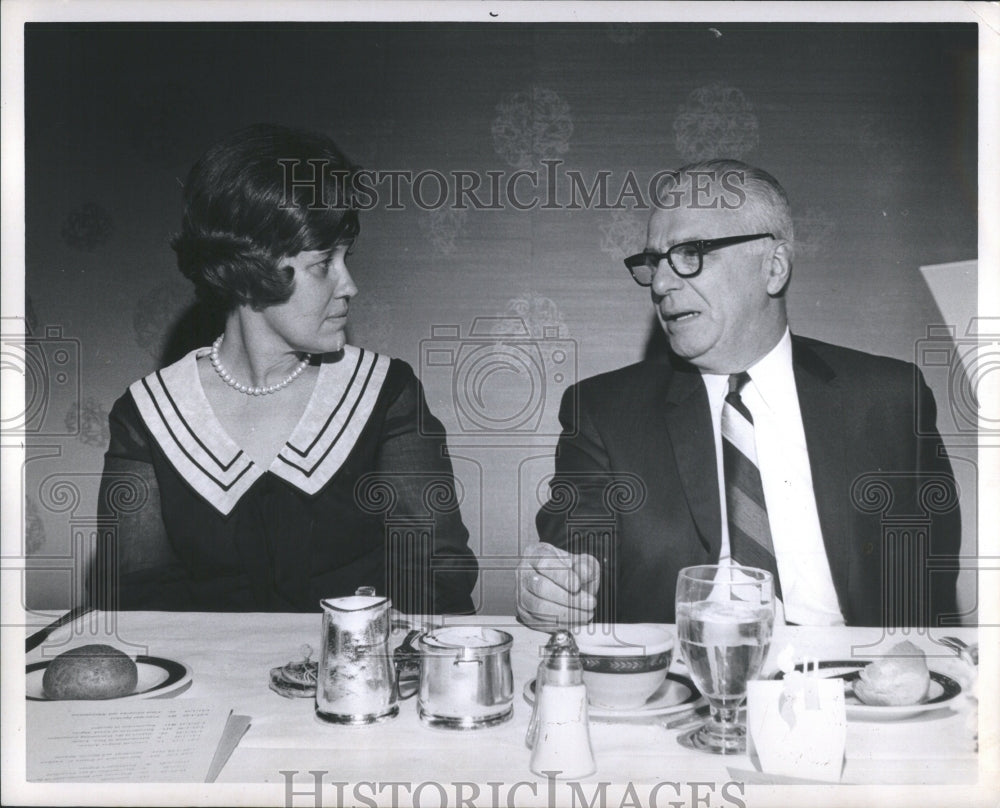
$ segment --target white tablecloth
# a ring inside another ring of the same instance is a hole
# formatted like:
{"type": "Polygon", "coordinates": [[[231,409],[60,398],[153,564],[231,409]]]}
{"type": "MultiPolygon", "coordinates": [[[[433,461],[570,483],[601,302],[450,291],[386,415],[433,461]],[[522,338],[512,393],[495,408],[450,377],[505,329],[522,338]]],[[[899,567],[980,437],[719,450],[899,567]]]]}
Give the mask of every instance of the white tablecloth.
{"type": "MultiPolygon", "coordinates": [[[[402,701],[399,718],[369,727],[330,726],[315,721],[312,699],[283,699],[268,688],[269,669],[299,657],[299,647],[308,643],[319,653],[321,617],[317,614],[221,614],[137,612],[116,614],[92,614],[57,632],[26,658],[29,663],[88,642],[110,641],[125,650],[182,661],[193,671],[191,686],[176,698],[208,698],[251,717],[253,723],[219,777],[219,783],[270,783],[284,787],[285,805],[313,805],[314,777],[309,771],[324,772],[321,805],[338,804],[335,782],[372,783],[380,802],[391,803],[392,782],[408,784],[396,797],[405,802],[414,785],[431,781],[447,786],[443,795],[436,786],[421,790],[421,805],[455,805],[471,786],[457,795],[453,783],[503,784],[502,796],[517,782],[529,783],[516,792],[516,804],[547,804],[547,783],[531,773],[524,736],[531,709],[522,696],[523,685],[533,677],[547,635],[531,631],[508,617],[480,616],[451,620],[500,628],[513,634],[514,719],[495,728],[464,732],[426,728],[416,716],[416,699],[402,701]]],[[[843,783],[890,784],[969,784],[977,779],[975,700],[964,694],[947,707],[895,722],[849,722],[843,783]]],[[[583,801],[590,800],[602,782],[635,787],[644,795],[659,781],[679,784],[659,791],[657,805],[694,803],[708,791],[691,793],[691,783],[714,783],[709,805],[736,805],[722,797],[721,786],[729,781],[765,782],[746,756],[722,757],[689,751],[677,744],[677,734],[658,723],[594,723],[590,726],[598,773],[580,781],[583,801]]],[[[823,659],[847,659],[873,656],[905,637],[883,637],[881,629],[780,627],[776,629],[764,674],[774,672],[777,653],[791,642],[799,653],[823,659]]],[[[928,652],[931,668],[968,682],[968,670],[925,631],[905,636],[928,652]]],[[[348,787],[340,801],[365,804],[348,787]]],[[[947,632],[976,639],[974,628],[947,632]]],[[[489,804],[492,800],[483,792],[471,805],[489,804]]],[[[762,804],[744,799],[749,808],[762,804]]]]}

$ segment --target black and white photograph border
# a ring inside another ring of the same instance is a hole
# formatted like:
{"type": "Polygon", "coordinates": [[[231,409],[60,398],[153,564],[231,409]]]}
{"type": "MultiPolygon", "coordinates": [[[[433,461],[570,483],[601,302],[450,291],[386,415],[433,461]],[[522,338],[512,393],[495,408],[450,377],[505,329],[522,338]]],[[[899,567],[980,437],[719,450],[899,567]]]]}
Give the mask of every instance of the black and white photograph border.
{"type": "MultiPolygon", "coordinates": [[[[1000,323],[1000,232],[993,223],[1000,219],[1000,11],[998,3],[790,2],[679,3],[657,2],[366,2],[249,2],[166,0],[145,3],[44,0],[6,0],[2,4],[2,293],[0,307],[5,327],[37,318],[48,323],[43,305],[25,295],[25,23],[214,23],[221,29],[241,21],[268,25],[317,22],[532,24],[608,23],[610,39],[624,47],[642,47],[642,31],[622,23],[704,23],[720,35],[726,24],[827,23],[968,23],[978,25],[978,210],[978,323],[1000,323]]],[[[4,355],[0,433],[0,610],[2,693],[0,752],[3,805],[276,805],[389,804],[396,790],[313,789],[305,769],[293,789],[277,771],[269,784],[43,784],[26,782],[25,636],[40,614],[26,608],[25,574],[32,562],[26,550],[47,541],[39,506],[22,485],[28,458],[23,431],[6,428],[24,413],[27,379],[23,368],[9,366],[4,355]]],[[[1000,788],[1000,687],[979,686],[978,782],[948,785],[761,785],[733,780],[699,788],[697,773],[662,772],[678,788],[659,791],[658,805],[829,806],[863,805],[910,806],[995,805],[1000,788]]],[[[955,442],[978,447],[976,486],[978,556],[961,559],[968,574],[977,576],[981,682],[1000,682],[1000,441],[996,440],[1000,395],[998,330],[974,331],[950,336],[960,344],[966,336],[966,369],[976,368],[973,415],[967,401],[938,402],[940,409],[965,414],[955,442]]],[[[527,84],[498,107],[494,148],[515,168],[538,168],[538,158],[559,159],[573,135],[572,109],[549,88],[527,84]],[[525,144],[514,119],[523,107],[551,118],[538,142],[525,144]]],[[[689,129],[705,104],[728,104],[736,111],[724,136],[736,151],[752,152],[760,133],[752,103],[739,89],[709,84],[673,101],[678,124],[666,134],[677,154],[699,154],[703,145],[689,129]]],[[[61,202],[54,237],[82,260],[90,260],[112,241],[128,237],[100,198],[61,202]]],[[[52,427],[98,461],[107,438],[106,417],[111,402],[95,400],[74,390],[58,401],[52,427]]],[[[649,805],[649,784],[616,783],[595,797],[593,788],[555,792],[516,790],[512,781],[501,790],[501,804],[563,805],[593,798],[600,806],[649,805]]],[[[431,256],[462,260],[465,234],[477,226],[475,212],[414,211],[414,232],[425,239],[419,247],[431,256]]],[[[593,252],[610,260],[630,244],[645,222],[615,209],[596,230],[593,252]]],[[[177,279],[172,285],[147,290],[151,317],[135,315],[137,345],[151,356],[159,352],[166,335],[147,331],[164,300],[184,303],[177,279]]],[[[805,206],[803,255],[817,254],[837,244],[835,214],[827,208],[805,206]]],[[[172,144],[162,142],[155,127],[134,133],[134,156],[148,162],[170,160],[172,144]]],[[[434,806],[460,802],[446,771],[426,777],[446,785],[423,789],[421,804],[434,806]]],[[[156,113],[184,115],[199,103],[182,88],[160,88],[171,101],[156,113]]],[[[555,337],[576,339],[562,331],[566,302],[549,300],[542,283],[537,291],[510,293],[550,302],[559,316],[555,337]]],[[[487,316],[518,309],[513,298],[483,310],[487,316]]],[[[336,754],[330,755],[326,783],[338,781],[336,754]]],[[[371,331],[375,341],[391,338],[392,325],[371,331]]],[[[477,805],[490,803],[490,788],[484,783],[477,805]]],[[[375,770],[369,778],[376,787],[384,778],[375,770]]],[[[413,801],[415,781],[403,794],[413,801]]],[[[310,719],[302,733],[318,731],[310,719]]],[[[531,778],[524,749],[525,778],[531,778]]]]}

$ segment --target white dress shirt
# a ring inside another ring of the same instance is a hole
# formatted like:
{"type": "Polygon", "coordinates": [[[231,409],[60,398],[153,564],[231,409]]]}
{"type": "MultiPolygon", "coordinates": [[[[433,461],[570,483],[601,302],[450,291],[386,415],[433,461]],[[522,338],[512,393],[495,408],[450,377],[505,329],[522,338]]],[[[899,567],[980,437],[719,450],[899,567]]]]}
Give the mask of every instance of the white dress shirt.
{"type": "MultiPolygon", "coordinates": [[[[753,415],[757,457],[783,597],[784,620],[803,625],[844,625],[825,549],[816,505],[810,466],[793,370],[791,333],[786,329],[782,339],[771,351],[748,370],[751,380],[741,392],[744,403],[753,415]]],[[[728,389],[728,375],[702,373],[712,413],[721,507],[722,540],[720,564],[731,562],[723,465],[721,422],[722,409],[728,389]]]]}

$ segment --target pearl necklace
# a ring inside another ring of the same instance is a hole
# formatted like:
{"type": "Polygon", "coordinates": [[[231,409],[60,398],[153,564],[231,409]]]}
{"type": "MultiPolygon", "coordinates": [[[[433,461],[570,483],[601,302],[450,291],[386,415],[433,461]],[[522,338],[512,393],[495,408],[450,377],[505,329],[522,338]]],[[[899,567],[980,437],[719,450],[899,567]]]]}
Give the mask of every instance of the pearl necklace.
{"type": "Polygon", "coordinates": [[[300,362],[288,377],[278,383],[268,386],[256,387],[245,385],[236,381],[223,365],[219,356],[219,349],[222,343],[224,335],[220,335],[212,344],[210,357],[212,365],[224,382],[238,391],[247,395],[257,396],[266,395],[282,389],[287,386],[299,376],[309,364],[311,359],[311,354],[306,354],[304,359],[300,362]]]}

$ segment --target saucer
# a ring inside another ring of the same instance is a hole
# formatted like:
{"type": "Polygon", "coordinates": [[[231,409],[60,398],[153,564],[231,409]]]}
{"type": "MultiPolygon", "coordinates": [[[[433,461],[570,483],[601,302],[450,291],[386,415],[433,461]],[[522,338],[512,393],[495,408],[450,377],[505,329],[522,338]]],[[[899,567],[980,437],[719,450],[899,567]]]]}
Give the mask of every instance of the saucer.
{"type": "MultiPolygon", "coordinates": [[[[819,676],[826,678],[839,678],[845,682],[845,705],[848,719],[875,721],[886,721],[899,720],[946,707],[962,693],[962,687],[958,682],[942,673],[930,670],[930,685],[928,693],[924,700],[917,704],[901,705],[868,705],[857,698],[853,691],[853,683],[858,677],[861,670],[868,665],[869,661],[851,660],[828,660],[818,662],[819,676]]],[[[784,678],[784,674],[780,670],[771,677],[778,680],[784,678]]],[[[797,664],[796,669],[802,671],[802,666],[797,664]]]]}
{"type": "MultiPolygon", "coordinates": [[[[588,705],[589,718],[604,719],[644,718],[667,715],[688,709],[702,697],[691,680],[684,676],[673,673],[667,673],[665,681],[647,700],[643,705],[633,708],[617,709],[588,705]]],[[[523,694],[527,703],[533,705],[535,700],[535,679],[531,679],[524,687],[523,694]]]]}
{"type": "MultiPolygon", "coordinates": [[[[191,684],[192,677],[190,669],[182,663],[164,658],[139,655],[135,659],[138,675],[138,680],[135,690],[128,695],[108,700],[164,698],[174,696],[191,684]]],[[[44,672],[52,660],[32,663],[26,666],[26,698],[30,701],[52,701],[44,693],[42,683],[44,672]]]]}

